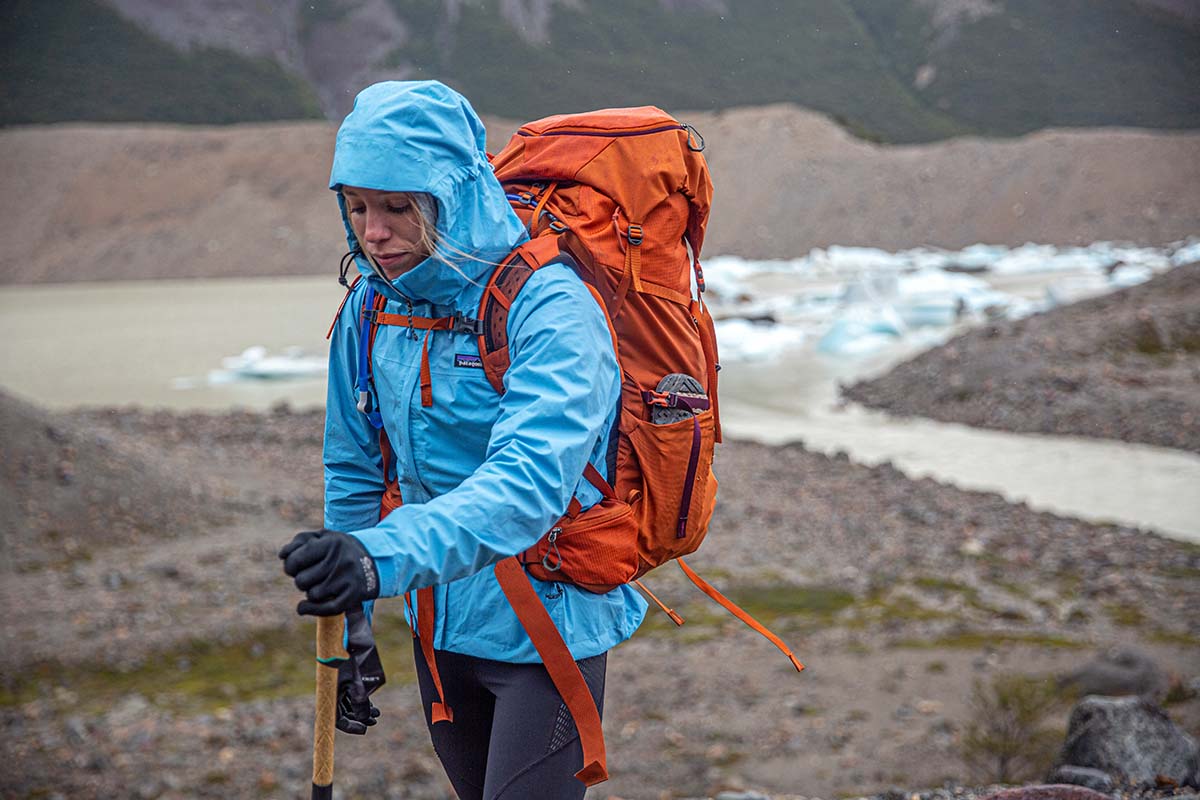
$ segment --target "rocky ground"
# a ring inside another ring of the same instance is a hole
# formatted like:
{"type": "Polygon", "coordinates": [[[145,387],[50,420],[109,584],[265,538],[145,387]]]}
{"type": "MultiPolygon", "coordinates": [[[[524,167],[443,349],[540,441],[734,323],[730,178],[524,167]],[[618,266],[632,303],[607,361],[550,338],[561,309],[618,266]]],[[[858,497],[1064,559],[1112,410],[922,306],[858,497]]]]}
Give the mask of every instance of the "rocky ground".
{"type": "MultiPolygon", "coordinates": [[[[612,779],[588,794],[593,798],[834,797],[991,783],[989,766],[964,760],[975,683],[989,687],[998,676],[1060,677],[1113,646],[1134,647],[1161,666],[1152,687],[1184,729],[1200,734],[1200,705],[1191,682],[1200,670],[1200,548],[1128,528],[1085,524],[924,480],[913,482],[889,467],[867,468],[802,449],[729,442],[720,451],[721,500],[709,540],[691,564],[788,640],[809,669],[798,675],[773,647],[705,601],[670,569],[650,585],[689,620],[677,630],[659,613],[611,656],[605,720],[612,779]]],[[[279,571],[273,551],[296,530],[319,522],[321,412],[180,414],[123,409],[50,414],[3,397],[0,401],[0,436],[6,451],[0,478],[5,560],[0,566],[0,601],[6,620],[0,635],[0,797],[297,797],[307,792],[311,739],[312,623],[294,616],[295,593],[279,571]]],[[[449,798],[450,794],[419,720],[408,636],[397,609],[384,606],[378,628],[389,674],[381,725],[363,739],[338,738],[337,783],[341,797],[449,798]]],[[[1064,688],[1039,724],[1060,741],[1070,705],[1064,688]]],[[[1041,778],[1042,763],[1011,779],[1041,778]]]]}
{"type": "Polygon", "coordinates": [[[923,353],[878,378],[844,388],[846,398],[899,415],[924,416],[946,421],[1011,431],[1088,436],[1143,443],[1200,452],[1200,263],[1175,268],[1144,284],[1018,320],[991,323],[923,353]]]}

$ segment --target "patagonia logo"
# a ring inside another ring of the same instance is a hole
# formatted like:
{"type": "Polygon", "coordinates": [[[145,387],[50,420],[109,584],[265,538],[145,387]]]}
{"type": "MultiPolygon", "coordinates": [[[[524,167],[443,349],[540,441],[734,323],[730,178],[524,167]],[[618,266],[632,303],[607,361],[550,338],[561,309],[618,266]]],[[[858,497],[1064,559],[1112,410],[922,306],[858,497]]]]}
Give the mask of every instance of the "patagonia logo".
{"type": "Polygon", "coordinates": [[[455,354],[454,367],[483,369],[483,363],[481,357],[477,355],[463,354],[455,354]]]}

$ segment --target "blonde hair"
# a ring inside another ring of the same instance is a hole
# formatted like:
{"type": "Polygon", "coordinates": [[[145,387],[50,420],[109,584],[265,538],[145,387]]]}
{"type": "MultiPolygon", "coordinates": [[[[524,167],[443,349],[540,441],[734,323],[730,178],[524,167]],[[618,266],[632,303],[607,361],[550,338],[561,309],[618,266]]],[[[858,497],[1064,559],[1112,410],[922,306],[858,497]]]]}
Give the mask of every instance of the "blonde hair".
{"type": "MultiPolygon", "coordinates": [[[[471,253],[460,243],[456,242],[444,232],[438,233],[439,208],[436,197],[429,192],[402,192],[413,206],[420,225],[420,243],[428,258],[432,258],[451,269],[470,284],[477,286],[484,286],[463,272],[456,261],[470,261],[491,266],[500,266],[499,262],[493,262],[479,257],[471,253]]],[[[374,271],[386,280],[386,276],[359,242],[358,251],[363,254],[374,271]]]]}
{"type": "Polygon", "coordinates": [[[464,273],[456,261],[469,261],[495,267],[501,263],[483,259],[471,253],[460,243],[456,242],[444,232],[438,233],[437,228],[439,213],[436,198],[431,194],[423,192],[410,192],[406,193],[414,205],[421,223],[421,242],[430,257],[453,270],[469,283],[476,286],[483,285],[464,273]]]}

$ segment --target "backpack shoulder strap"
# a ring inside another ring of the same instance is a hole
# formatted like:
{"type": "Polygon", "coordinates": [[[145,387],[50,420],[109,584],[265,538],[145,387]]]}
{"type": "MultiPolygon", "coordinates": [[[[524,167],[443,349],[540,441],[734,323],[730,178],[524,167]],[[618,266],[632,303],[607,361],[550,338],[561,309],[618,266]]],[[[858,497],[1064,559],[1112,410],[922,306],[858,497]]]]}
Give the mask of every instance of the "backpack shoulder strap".
{"type": "Polygon", "coordinates": [[[497,393],[504,393],[503,378],[509,366],[507,323],[509,309],[523,287],[535,271],[558,257],[561,253],[557,235],[543,235],[530,240],[517,247],[492,273],[481,299],[479,317],[482,323],[482,331],[479,337],[479,349],[486,377],[497,393]]]}
{"type": "Polygon", "coordinates": [[[495,577],[534,645],[546,669],[576,724],[580,737],[583,754],[583,766],[575,776],[588,787],[608,779],[606,752],[598,706],[578,666],[525,571],[515,557],[510,557],[495,564],[495,577]]]}

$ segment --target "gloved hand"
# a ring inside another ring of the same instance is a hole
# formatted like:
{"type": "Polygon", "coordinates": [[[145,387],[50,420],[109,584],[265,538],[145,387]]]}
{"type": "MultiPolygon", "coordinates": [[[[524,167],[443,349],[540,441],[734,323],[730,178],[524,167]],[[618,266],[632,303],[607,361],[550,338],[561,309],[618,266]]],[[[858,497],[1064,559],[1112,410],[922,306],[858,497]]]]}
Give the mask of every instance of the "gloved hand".
{"type": "Polygon", "coordinates": [[[279,558],[284,561],[284,572],[293,577],[296,587],[306,594],[306,599],[298,604],[297,613],[324,616],[330,616],[358,609],[362,602],[378,597],[380,589],[377,568],[373,559],[357,539],[345,533],[323,529],[319,531],[301,532],[278,552],[279,558]]]}
{"type": "Polygon", "coordinates": [[[346,614],[348,659],[338,666],[338,709],[336,721],[337,729],[350,734],[364,735],[369,727],[374,725],[381,712],[369,701],[369,696],[385,683],[385,676],[370,626],[363,611],[359,610],[346,614]]]}

